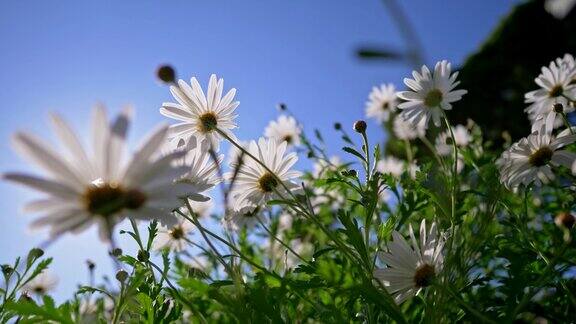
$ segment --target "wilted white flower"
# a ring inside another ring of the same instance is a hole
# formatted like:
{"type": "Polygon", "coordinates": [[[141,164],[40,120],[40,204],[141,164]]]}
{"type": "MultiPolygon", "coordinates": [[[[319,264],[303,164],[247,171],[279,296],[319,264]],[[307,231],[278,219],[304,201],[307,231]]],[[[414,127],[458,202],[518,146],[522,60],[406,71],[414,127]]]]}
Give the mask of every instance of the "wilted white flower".
{"type": "Polygon", "coordinates": [[[415,126],[411,123],[403,118],[402,115],[397,115],[393,122],[393,132],[396,137],[401,140],[412,140],[421,137],[425,136],[427,124],[425,119],[423,119],[415,126]]]}
{"type": "Polygon", "coordinates": [[[188,168],[187,172],[178,181],[184,183],[194,188],[194,191],[199,194],[188,197],[193,200],[198,201],[207,201],[208,198],[200,194],[212,188],[223,180],[218,175],[218,169],[222,167],[222,163],[224,159],[224,155],[213,152],[216,162],[209,152],[209,144],[205,141],[199,142],[195,137],[191,137],[186,144],[181,140],[177,146],[176,150],[184,150],[186,153],[183,158],[177,160],[177,164],[188,168]]]}
{"type": "Polygon", "coordinates": [[[420,167],[415,163],[417,162],[410,162],[412,163],[407,163],[406,168],[406,170],[412,179],[415,179],[416,177],[417,172],[421,171],[420,170],[420,167]]]}
{"type": "Polygon", "coordinates": [[[286,212],[284,212],[279,216],[278,231],[282,237],[284,232],[292,228],[293,219],[292,215],[286,212]]]}
{"type": "Polygon", "coordinates": [[[312,174],[314,178],[320,178],[327,170],[333,171],[337,170],[342,164],[342,162],[339,156],[333,156],[327,161],[324,159],[319,159],[314,162],[313,167],[312,174]]]}
{"type": "Polygon", "coordinates": [[[321,187],[313,187],[313,191],[314,195],[310,198],[310,202],[314,209],[315,214],[316,213],[320,212],[321,206],[330,203],[329,207],[332,210],[337,210],[345,201],[346,197],[333,188],[323,186],[321,187]]]}
{"type": "Polygon", "coordinates": [[[366,103],[366,116],[369,118],[375,118],[379,123],[385,122],[389,120],[390,116],[396,109],[397,103],[397,99],[395,87],[393,84],[383,84],[378,87],[373,87],[369,95],[369,99],[366,103]]]}
{"type": "Polygon", "coordinates": [[[576,153],[559,149],[575,141],[576,135],[572,135],[569,128],[555,136],[543,125],[540,131],[534,132],[526,138],[522,138],[519,142],[514,143],[508,150],[504,152],[497,163],[500,171],[500,181],[509,188],[516,188],[521,184],[528,185],[534,182],[538,186],[543,182],[545,183],[555,178],[551,166],[557,166],[561,165],[570,168],[576,160],[576,153]]]}
{"type": "Polygon", "coordinates": [[[302,131],[296,120],[290,116],[280,115],[276,121],[271,121],[265,129],[264,134],[265,137],[275,139],[280,142],[284,141],[291,145],[296,146],[300,145],[300,135],[302,131]]]}
{"type": "MultiPolygon", "coordinates": [[[[286,142],[279,143],[273,139],[260,138],[258,142],[252,141],[249,146],[248,151],[252,155],[260,160],[270,171],[265,168],[259,163],[253,159],[247,156],[237,173],[233,195],[237,203],[236,210],[247,201],[257,206],[261,206],[271,199],[281,198],[281,196],[285,198],[287,194],[286,189],[293,191],[300,187],[291,180],[302,176],[299,171],[291,170],[291,167],[297,162],[298,156],[293,152],[285,155],[287,144],[286,142]]],[[[232,177],[233,172],[227,174],[228,179],[232,177]]]]}
{"type": "Polygon", "coordinates": [[[448,110],[452,109],[451,103],[460,100],[467,91],[462,89],[458,90],[453,90],[460,82],[456,80],[459,72],[451,73],[451,65],[448,61],[444,60],[436,63],[433,75],[426,65],[421,67],[421,74],[413,70],[413,79],[405,78],[404,83],[412,90],[399,92],[398,97],[407,101],[398,105],[398,108],[403,110],[402,115],[404,119],[411,122],[414,127],[423,119],[428,126],[428,121],[432,118],[435,125],[440,127],[442,113],[441,109],[448,110]]]}
{"type": "MultiPolygon", "coordinates": [[[[453,149],[452,140],[449,129],[437,135],[435,146],[438,153],[440,155],[446,156],[451,154],[453,149]]],[[[465,126],[461,125],[458,125],[454,127],[453,126],[452,131],[454,135],[454,139],[457,146],[461,148],[465,147],[471,142],[472,138],[469,132],[465,126]]]]}
{"type": "Polygon", "coordinates": [[[58,283],[58,278],[54,275],[45,270],[39,274],[30,281],[25,284],[21,289],[22,291],[37,295],[38,296],[42,296],[47,294],[55,289],[58,283]]]}
{"type": "Polygon", "coordinates": [[[405,166],[405,162],[393,156],[389,156],[377,162],[376,168],[380,172],[384,174],[390,174],[395,177],[399,177],[403,174],[405,166]]]}
{"type": "Polygon", "coordinates": [[[376,269],[374,273],[375,278],[381,281],[386,288],[392,295],[395,301],[399,304],[409,298],[419,294],[422,290],[431,285],[435,277],[442,271],[444,258],[443,255],[444,239],[440,236],[438,236],[436,223],[433,223],[427,231],[425,219],[420,226],[420,235],[417,242],[411,224],[409,230],[412,247],[410,247],[408,243],[400,233],[396,231],[392,232],[393,240],[387,244],[388,252],[382,252],[379,254],[380,258],[387,266],[386,268],[376,269]]]}
{"type": "Polygon", "coordinates": [[[235,110],[239,105],[239,101],[233,101],[236,91],[234,88],[228,91],[224,97],[222,97],[224,86],[224,82],[223,78],[217,79],[216,75],[212,74],[208,86],[207,94],[205,95],[197,79],[193,77],[189,86],[184,80],[179,80],[177,85],[170,87],[171,92],[178,103],[164,102],[160,111],[161,114],[167,117],[181,121],[181,123],[170,126],[170,138],[177,140],[182,139],[187,143],[191,136],[196,136],[200,142],[206,138],[213,148],[217,151],[219,147],[219,143],[222,137],[216,130],[216,128],[224,133],[231,138],[236,139],[231,130],[236,128],[235,117],[236,119],[235,110]]]}
{"type": "Polygon", "coordinates": [[[168,249],[171,251],[179,252],[184,250],[188,242],[188,237],[192,232],[194,227],[192,223],[184,218],[180,216],[178,218],[179,220],[177,224],[173,226],[169,227],[162,226],[158,229],[158,233],[153,243],[153,249],[156,250],[168,249]]]}
{"type": "Polygon", "coordinates": [[[92,123],[93,150],[89,153],[85,150],[73,130],[57,115],[52,115],[52,122],[56,133],[66,150],[61,152],[53,150],[49,144],[28,133],[17,133],[13,138],[14,146],[23,156],[42,169],[49,175],[45,178],[19,173],[6,173],[3,178],[35,189],[47,195],[45,199],[33,201],[25,206],[24,210],[30,212],[41,212],[45,214],[31,224],[32,228],[47,226],[51,227],[50,234],[53,238],[65,232],[79,233],[94,223],[99,224],[101,238],[105,240],[110,237],[112,227],[125,217],[148,220],[156,219],[165,224],[172,224],[175,220],[171,211],[181,205],[180,197],[196,194],[193,187],[179,183],[175,185],[174,180],[186,172],[186,168],[172,166],[175,160],[182,157],[183,152],[178,151],[162,156],[158,155],[159,149],[166,137],[167,127],[158,128],[126,162],[123,158],[126,135],[129,123],[129,110],[125,111],[109,125],[104,108],[98,107],[94,112],[92,123]]]}
{"type": "Polygon", "coordinates": [[[233,210],[229,211],[227,216],[222,219],[223,227],[230,231],[239,231],[243,229],[243,228],[250,229],[257,225],[261,221],[265,222],[266,218],[262,218],[261,215],[263,210],[262,208],[247,201],[243,201],[235,204],[235,208],[233,210]]]}
{"type": "Polygon", "coordinates": [[[560,58],[550,63],[549,67],[542,67],[542,73],[534,80],[541,88],[537,90],[526,93],[525,98],[526,103],[531,103],[525,110],[528,114],[530,120],[534,123],[533,131],[539,130],[542,123],[546,123],[549,127],[554,124],[557,114],[568,113],[574,110],[568,98],[574,99],[576,96],[576,85],[571,83],[576,75],[576,68],[570,64],[568,56],[566,62],[560,58]]]}

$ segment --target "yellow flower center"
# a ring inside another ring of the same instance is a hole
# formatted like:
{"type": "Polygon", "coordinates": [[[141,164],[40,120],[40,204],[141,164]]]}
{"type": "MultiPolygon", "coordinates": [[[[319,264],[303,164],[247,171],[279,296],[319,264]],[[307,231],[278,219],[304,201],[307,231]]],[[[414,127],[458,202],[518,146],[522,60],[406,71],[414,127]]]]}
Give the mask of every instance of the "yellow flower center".
{"type": "Polygon", "coordinates": [[[291,135],[287,135],[283,137],[283,141],[288,142],[286,143],[291,144],[293,140],[293,137],[291,135]]]}
{"type": "Polygon", "coordinates": [[[278,185],[278,181],[277,181],[275,176],[270,173],[267,173],[260,177],[258,181],[259,186],[262,191],[268,193],[273,191],[278,185]]]}
{"type": "Polygon", "coordinates": [[[180,226],[175,226],[170,232],[171,237],[176,240],[178,240],[182,239],[185,235],[183,228],[180,226]]]}
{"type": "Polygon", "coordinates": [[[216,128],[217,124],[217,116],[212,112],[209,112],[205,113],[199,117],[200,123],[199,127],[201,132],[206,133],[213,131],[216,128]]]}
{"type": "Polygon", "coordinates": [[[436,275],[434,266],[428,264],[424,264],[417,269],[416,269],[413,280],[416,287],[421,288],[429,286],[432,282],[432,281],[435,276],[436,275]]]}
{"type": "Polygon", "coordinates": [[[123,190],[119,185],[108,183],[103,183],[105,184],[92,186],[87,189],[83,196],[83,199],[87,210],[92,214],[106,217],[117,213],[126,208],[127,209],[135,210],[143,206],[147,198],[145,194],[137,190],[123,190]]]}
{"type": "Polygon", "coordinates": [[[34,286],[33,292],[37,294],[42,295],[46,293],[46,289],[44,287],[40,286],[36,286],[35,288],[34,286]]]}
{"type": "Polygon", "coordinates": [[[539,167],[546,165],[551,159],[553,155],[553,150],[548,147],[543,147],[532,153],[529,157],[529,162],[532,166],[539,167]]]}
{"type": "Polygon", "coordinates": [[[424,100],[424,104],[428,107],[435,107],[439,106],[443,99],[443,94],[440,90],[436,89],[431,89],[427,94],[424,100]]]}
{"type": "Polygon", "coordinates": [[[390,106],[389,102],[385,102],[383,103],[382,104],[382,110],[386,110],[390,108],[390,106]]]}

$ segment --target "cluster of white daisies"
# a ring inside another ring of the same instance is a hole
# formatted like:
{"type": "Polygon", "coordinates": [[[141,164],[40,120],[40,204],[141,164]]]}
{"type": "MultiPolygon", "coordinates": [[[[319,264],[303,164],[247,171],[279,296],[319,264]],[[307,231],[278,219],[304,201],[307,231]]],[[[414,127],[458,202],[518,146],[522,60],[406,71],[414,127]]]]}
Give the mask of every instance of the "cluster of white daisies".
{"type": "Polygon", "coordinates": [[[302,174],[292,169],[297,160],[297,154],[289,151],[288,145],[298,145],[301,129],[293,117],[283,115],[266,128],[264,137],[241,146],[232,132],[236,127],[236,109],[240,103],[234,100],[236,90],[232,89],[223,95],[224,81],[212,75],[205,93],[195,77],[189,84],[182,80],[169,88],[176,102],[163,103],[160,113],[180,122],[170,126],[160,126],[147,137],[132,155],[125,153],[126,137],[132,113],[128,108],[110,122],[102,106],[95,107],[92,119],[92,148],[87,150],[71,127],[58,115],[51,115],[52,126],[62,145],[63,150],[57,150],[40,138],[26,132],[16,133],[13,138],[14,147],[25,158],[46,172],[44,176],[13,172],[4,174],[4,178],[45,193],[44,198],[30,202],[24,207],[25,211],[43,213],[31,224],[31,228],[48,227],[52,238],[66,232],[79,233],[94,224],[98,224],[102,240],[110,240],[115,225],[127,218],[134,220],[158,220],[163,226],[156,244],[158,248],[168,247],[180,251],[186,244],[185,238],[193,227],[180,214],[187,211],[186,199],[197,216],[209,214],[212,202],[207,192],[223,180],[233,182],[230,195],[233,201],[224,221],[228,228],[237,229],[259,212],[269,199],[286,198],[299,186],[293,181],[302,174]],[[225,139],[238,147],[230,153],[230,173],[221,174],[223,155],[219,154],[220,142],[225,139]]]}
{"type": "MultiPolygon", "coordinates": [[[[413,79],[405,78],[404,83],[411,90],[398,92],[393,84],[385,84],[373,88],[366,103],[366,117],[375,119],[378,123],[386,123],[391,121],[392,131],[396,138],[403,141],[409,141],[420,139],[427,142],[426,133],[431,119],[435,126],[440,126],[444,110],[452,110],[452,103],[461,99],[467,90],[455,89],[459,83],[456,79],[459,72],[451,73],[451,63],[445,61],[439,61],[432,72],[427,66],[423,66],[420,72],[412,71],[413,79]]],[[[419,169],[415,161],[403,161],[393,156],[388,156],[377,162],[377,170],[383,173],[399,177],[405,172],[414,177],[419,169]]],[[[452,148],[450,131],[446,130],[438,135],[435,141],[435,148],[437,153],[442,156],[449,156],[452,152],[452,148]]],[[[468,129],[462,125],[458,125],[452,128],[456,145],[460,147],[466,147],[472,139],[468,129]]],[[[458,173],[463,168],[463,162],[458,155],[458,173]]]]}
{"type": "Polygon", "coordinates": [[[509,147],[497,162],[500,170],[500,181],[509,188],[516,188],[522,185],[527,186],[532,184],[540,185],[554,179],[554,169],[561,167],[569,168],[572,173],[576,173],[576,154],[567,150],[562,149],[576,140],[575,130],[568,121],[568,114],[574,111],[574,106],[576,102],[576,65],[573,55],[565,54],[562,58],[558,58],[541,69],[541,74],[534,80],[540,88],[525,94],[525,100],[529,105],[525,110],[532,125],[532,133],[509,147]],[[555,129],[564,127],[560,132],[555,129]]]}
{"type": "MultiPolygon", "coordinates": [[[[436,127],[440,126],[443,119],[447,121],[444,111],[452,109],[452,104],[462,98],[467,90],[455,89],[460,84],[457,80],[458,72],[452,73],[451,64],[446,61],[439,61],[432,72],[427,66],[423,66],[420,72],[416,71],[412,73],[413,79],[405,78],[404,83],[410,90],[397,92],[393,83],[373,88],[366,105],[366,116],[380,123],[387,123],[391,121],[392,131],[397,139],[407,142],[417,139],[429,144],[426,133],[431,120],[436,127]]],[[[420,234],[417,240],[411,225],[409,227],[411,246],[398,231],[392,233],[393,240],[387,246],[388,251],[380,253],[380,259],[387,267],[375,270],[374,276],[381,281],[397,303],[401,303],[408,298],[417,294],[431,284],[433,280],[443,268],[443,250],[445,239],[438,232],[436,222],[428,228],[423,220],[419,228],[420,234]]],[[[463,148],[471,142],[472,138],[467,128],[461,124],[440,133],[435,141],[434,149],[439,156],[451,156],[453,145],[463,148]]],[[[377,162],[378,171],[399,178],[405,171],[413,178],[419,169],[414,161],[405,161],[393,156],[388,156],[377,162]]],[[[463,162],[459,154],[456,163],[458,173],[463,168],[463,162]]]]}
{"type": "MultiPolygon", "coordinates": [[[[228,183],[230,203],[226,203],[224,227],[229,230],[236,230],[264,221],[263,211],[267,202],[273,199],[290,199],[302,188],[295,182],[302,174],[292,169],[298,158],[291,149],[300,144],[301,127],[293,117],[284,115],[269,124],[259,141],[241,142],[234,135],[237,101],[233,101],[237,90],[231,89],[223,96],[224,82],[212,74],[205,94],[195,77],[189,84],[181,79],[169,89],[177,102],[164,103],[160,111],[164,116],[180,121],[176,124],[157,128],[132,155],[126,155],[124,145],[132,111],[126,110],[109,123],[104,108],[96,107],[92,121],[92,151],[86,151],[73,130],[57,115],[52,116],[53,129],[66,150],[58,151],[39,138],[27,133],[16,133],[13,144],[21,154],[46,172],[46,177],[17,173],[6,173],[4,178],[43,192],[47,197],[27,204],[25,210],[44,214],[32,223],[32,227],[49,227],[52,237],[66,232],[79,232],[96,223],[104,240],[110,240],[115,225],[127,218],[134,220],[157,220],[163,225],[155,243],[156,248],[182,251],[189,243],[188,238],[194,227],[187,216],[201,217],[210,213],[212,202],[207,192],[222,181],[228,183]],[[229,172],[221,173],[224,156],[218,153],[223,139],[233,145],[228,155],[229,172]]],[[[569,126],[566,115],[574,110],[576,70],[573,57],[567,55],[550,63],[536,80],[541,89],[526,94],[527,112],[533,126],[533,133],[511,146],[498,161],[502,182],[509,187],[547,181],[553,177],[552,167],[563,165],[575,171],[576,154],[560,149],[576,140],[575,129],[569,126]],[[555,128],[563,125],[567,128],[555,134],[555,128]]],[[[456,156],[456,171],[460,172],[464,164],[458,150],[469,145],[473,137],[464,125],[450,126],[445,114],[467,91],[458,88],[457,72],[452,73],[450,62],[442,61],[436,64],[433,71],[424,66],[403,81],[410,90],[398,92],[392,84],[375,87],[370,94],[365,114],[381,123],[390,122],[395,136],[409,145],[410,140],[421,139],[440,156],[456,156]],[[437,128],[443,119],[446,127],[431,144],[425,136],[431,120],[437,128]]],[[[399,303],[430,285],[443,267],[444,234],[438,232],[436,222],[427,227],[423,220],[417,240],[411,225],[409,231],[411,246],[399,232],[393,232],[393,239],[379,257],[386,267],[376,270],[374,274],[399,303]]],[[[419,167],[407,151],[409,161],[405,162],[390,155],[377,162],[377,170],[399,177],[405,172],[414,177],[419,167]]],[[[315,188],[315,205],[331,201],[339,205],[341,201],[326,189],[315,188]]],[[[316,164],[314,174],[318,176],[327,169],[337,169],[341,162],[335,159],[316,164]]],[[[298,242],[287,256],[292,265],[306,248],[298,242]]],[[[267,248],[273,252],[278,246],[271,243],[267,248]]],[[[292,223],[284,217],[283,227],[292,223]]]]}

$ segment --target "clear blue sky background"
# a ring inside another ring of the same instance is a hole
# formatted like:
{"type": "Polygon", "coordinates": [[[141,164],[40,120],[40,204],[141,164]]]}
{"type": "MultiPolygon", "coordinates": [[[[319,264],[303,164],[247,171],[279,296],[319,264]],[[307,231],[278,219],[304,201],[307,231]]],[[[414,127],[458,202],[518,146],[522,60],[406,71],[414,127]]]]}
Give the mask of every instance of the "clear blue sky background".
{"type": "MultiPolygon", "coordinates": [[[[180,77],[187,79],[195,75],[205,84],[211,72],[223,76],[227,87],[236,87],[241,104],[238,110],[239,137],[243,139],[257,138],[270,119],[277,117],[275,104],[285,101],[308,129],[319,128],[329,140],[332,154],[342,145],[332,133],[333,121],[340,121],[348,128],[354,120],[363,117],[364,103],[371,87],[382,82],[393,82],[401,86],[402,78],[411,71],[407,66],[393,63],[362,62],[353,54],[356,46],[367,43],[403,46],[398,31],[379,0],[333,1],[322,0],[218,1],[39,1],[2,1],[0,5],[0,171],[35,171],[14,154],[9,143],[10,135],[17,130],[29,130],[53,140],[46,123],[48,111],[59,111],[85,136],[91,109],[97,101],[104,102],[113,113],[126,104],[134,104],[137,113],[130,135],[132,140],[140,138],[153,126],[165,120],[158,112],[161,103],[171,99],[168,89],[154,81],[154,70],[160,63],[167,62],[176,66],[180,77]]],[[[466,1],[399,0],[422,39],[428,64],[445,58],[459,64],[474,50],[517,1],[488,0],[466,1]]],[[[63,237],[48,249],[47,254],[56,257],[51,270],[58,273],[61,282],[56,293],[59,299],[70,296],[76,284],[86,280],[85,259],[90,258],[98,263],[98,275],[111,271],[111,264],[104,245],[99,242],[93,229],[81,235],[63,237]]],[[[43,233],[30,234],[26,227],[34,215],[24,215],[18,210],[24,202],[40,195],[8,183],[0,182],[0,263],[10,262],[44,240],[43,233]]],[[[369,123],[371,138],[383,138],[384,134],[373,123],[369,123]]],[[[130,245],[126,240],[119,240],[122,247],[130,245]]]]}

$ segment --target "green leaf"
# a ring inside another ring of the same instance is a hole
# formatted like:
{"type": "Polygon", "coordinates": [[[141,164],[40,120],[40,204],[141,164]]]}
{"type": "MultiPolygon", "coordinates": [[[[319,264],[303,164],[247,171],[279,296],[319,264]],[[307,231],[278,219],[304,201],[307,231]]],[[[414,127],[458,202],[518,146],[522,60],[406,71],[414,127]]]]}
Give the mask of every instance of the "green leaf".
{"type": "Polygon", "coordinates": [[[355,156],[359,158],[361,161],[366,162],[366,160],[364,156],[353,148],[351,147],[343,147],[342,149],[346,152],[355,156]]]}

